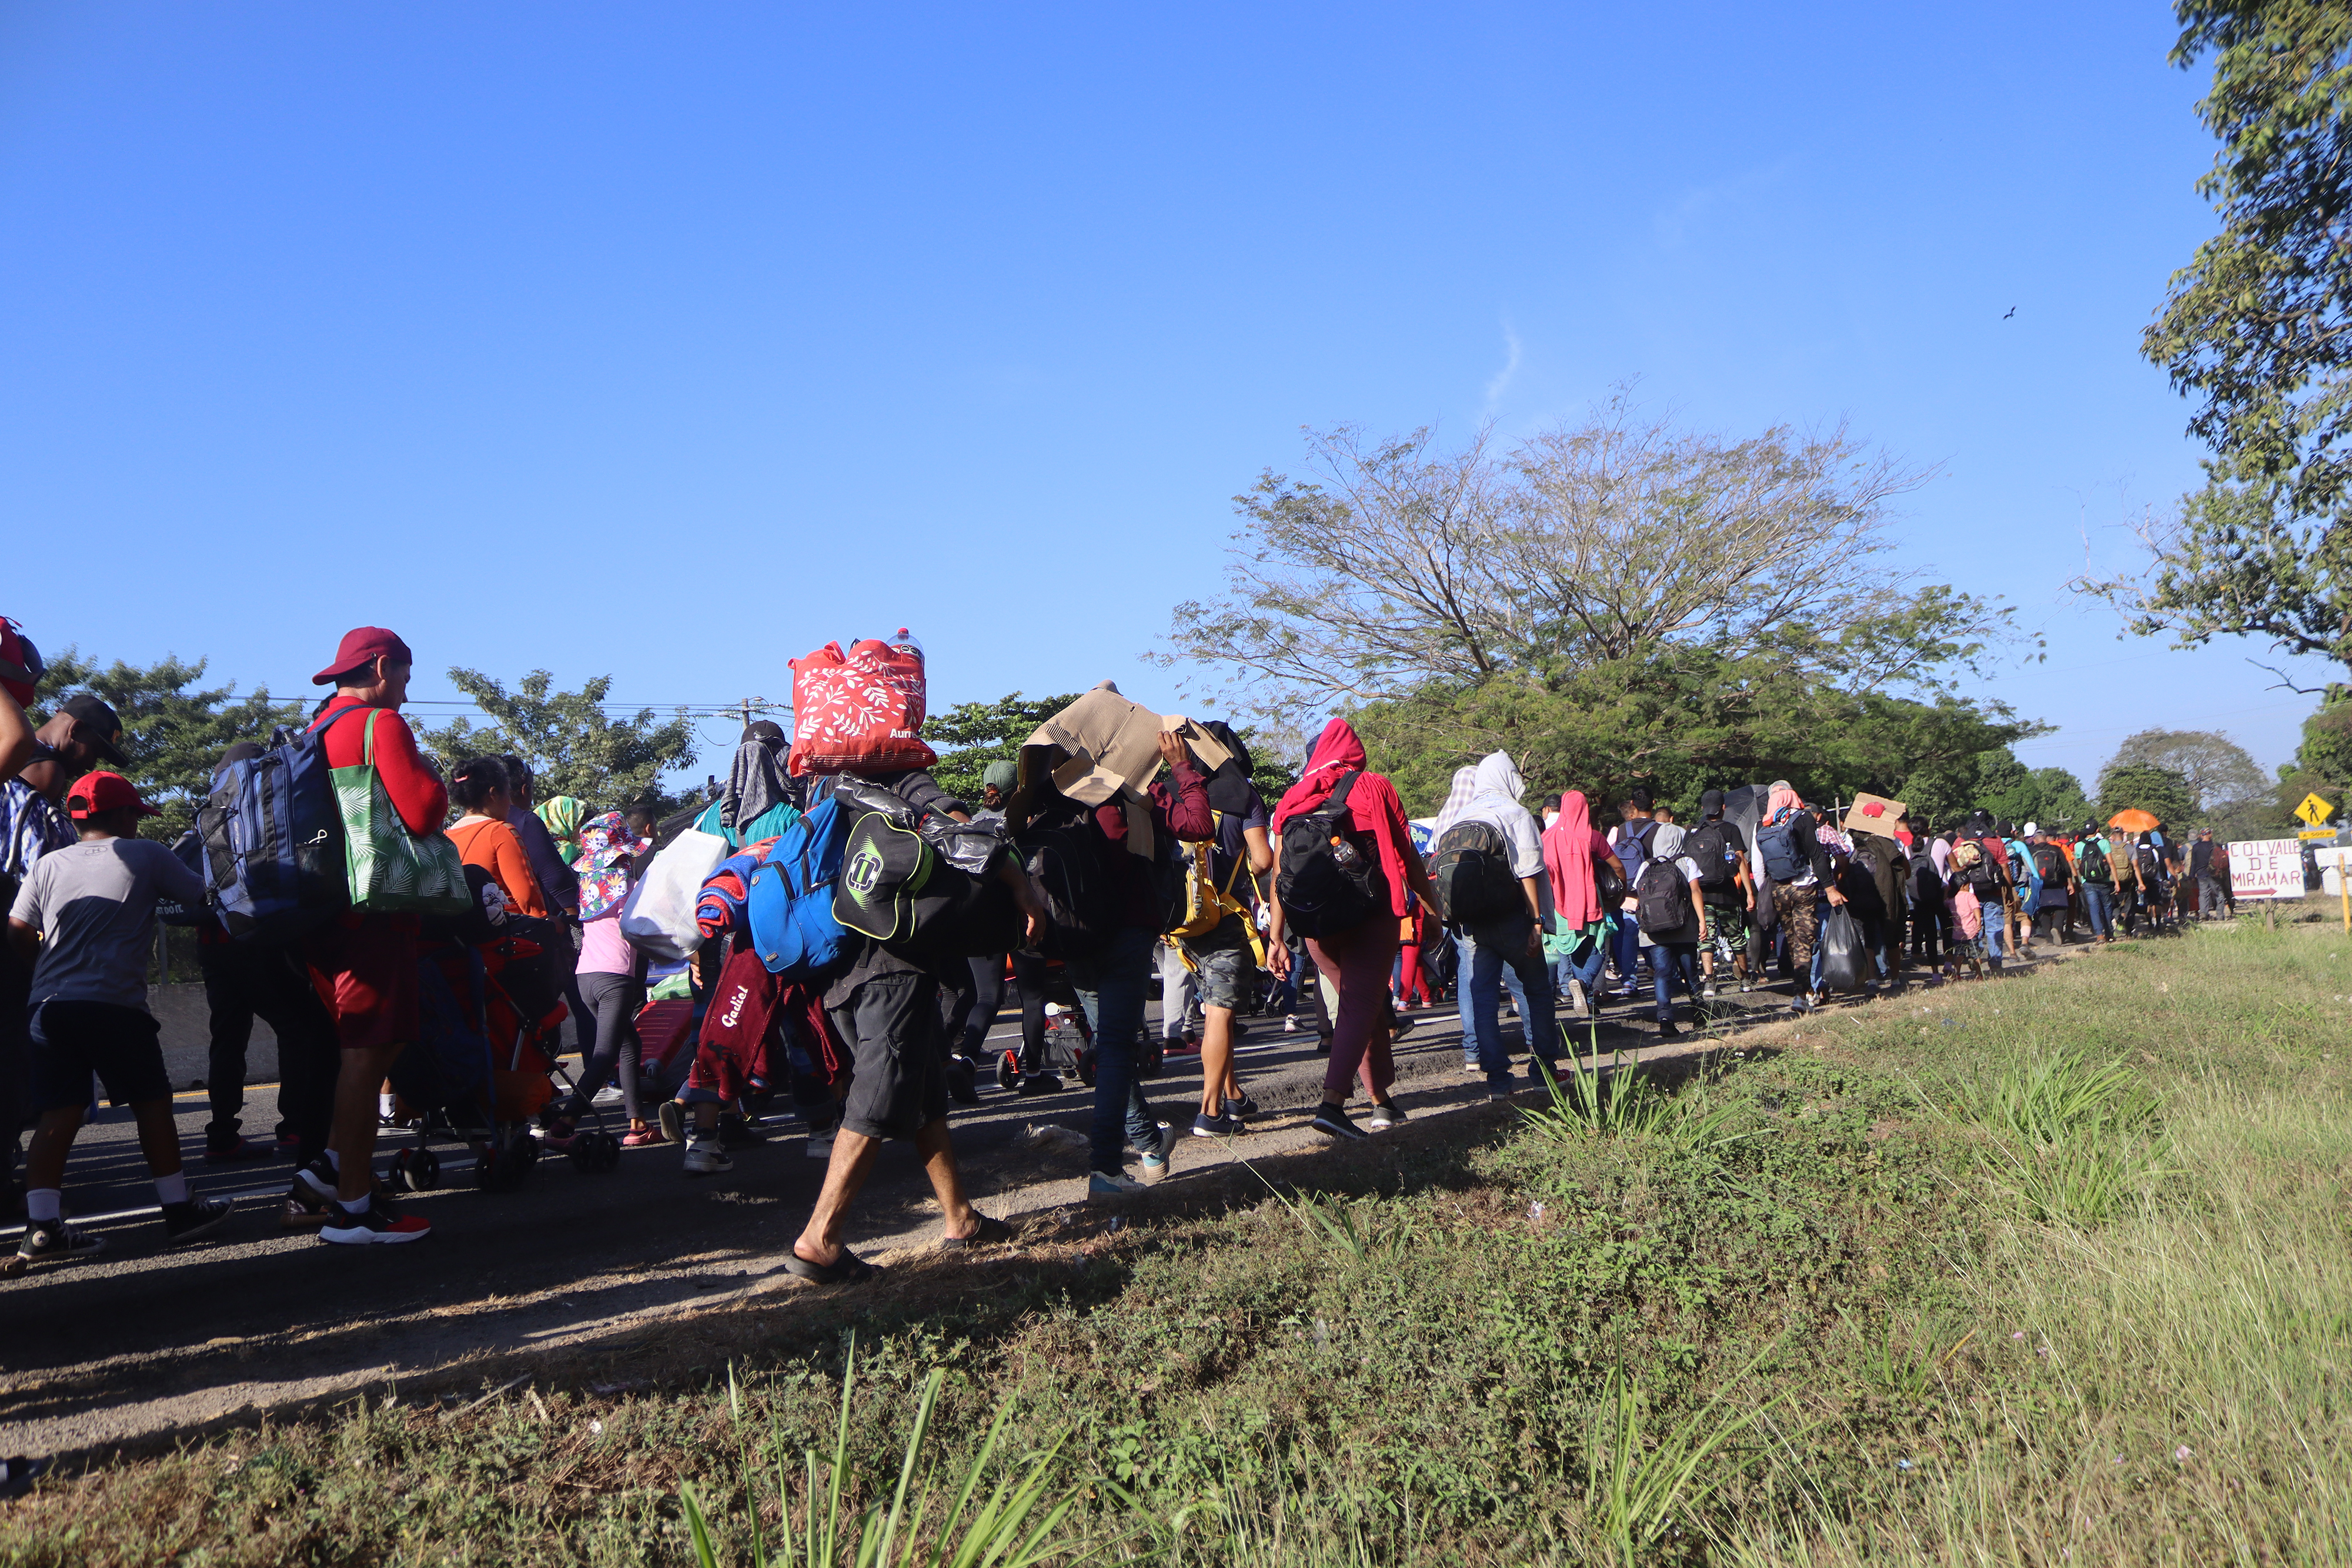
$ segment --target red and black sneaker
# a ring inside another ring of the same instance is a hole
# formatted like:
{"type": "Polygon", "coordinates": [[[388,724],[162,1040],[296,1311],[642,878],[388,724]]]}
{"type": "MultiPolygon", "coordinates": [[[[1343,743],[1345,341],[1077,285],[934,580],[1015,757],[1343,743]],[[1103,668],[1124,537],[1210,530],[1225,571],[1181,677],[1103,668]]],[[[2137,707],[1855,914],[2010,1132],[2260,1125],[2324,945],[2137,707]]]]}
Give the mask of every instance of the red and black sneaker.
{"type": "Polygon", "coordinates": [[[397,1213],[383,1197],[373,1197],[368,1207],[355,1214],[339,1202],[333,1205],[319,1234],[321,1241],[347,1245],[411,1242],[429,1235],[431,1223],[419,1215],[397,1213]]]}

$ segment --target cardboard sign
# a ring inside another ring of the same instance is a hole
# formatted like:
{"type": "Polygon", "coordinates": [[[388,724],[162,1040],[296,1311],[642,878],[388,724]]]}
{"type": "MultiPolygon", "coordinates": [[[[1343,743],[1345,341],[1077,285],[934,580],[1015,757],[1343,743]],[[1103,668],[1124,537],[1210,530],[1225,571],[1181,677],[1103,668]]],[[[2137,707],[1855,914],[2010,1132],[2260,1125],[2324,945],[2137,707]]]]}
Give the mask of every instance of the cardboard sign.
{"type": "Polygon", "coordinates": [[[2232,892],[2238,899],[2303,898],[2305,889],[2302,842],[2295,839],[2232,841],[2228,847],[2232,892]]]}
{"type": "Polygon", "coordinates": [[[1043,723],[1024,743],[1024,748],[1054,747],[1066,755],[1050,771],[1060,792],[1083,805],[1099,806],[1124,791],[1139,793],[1160,766],[1157,737],[1163,729],[1179,733],[1206,772],[1214,770],[1230,754],[1206,731],[1181,716],[1160,716],[1122,696],[1112,683],[1104,682],[1043,723]]]}
{"type": "Polygon", "coordinates": [[[1906,810],[1905,803],[1868,794],[1858,794],[1846,814],[1843,825],[1848,834],[1865,832],[1893,839],[1896,837],[1895,825],[1906,810]]]}

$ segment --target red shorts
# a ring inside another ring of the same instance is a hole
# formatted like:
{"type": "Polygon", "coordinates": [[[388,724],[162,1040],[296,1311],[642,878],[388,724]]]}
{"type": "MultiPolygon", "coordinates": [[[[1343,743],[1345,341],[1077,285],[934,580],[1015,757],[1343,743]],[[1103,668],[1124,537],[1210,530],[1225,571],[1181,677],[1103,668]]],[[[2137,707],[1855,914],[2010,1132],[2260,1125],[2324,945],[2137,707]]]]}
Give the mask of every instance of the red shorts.
{"type": "Polygon", "coordinates": [[[414,1043],[420,1031],[418,919],[415,915],[348,915],[305,936],[304,952],[313,987],[335,1024],[340,1045],[348,1051],[414,1043]]]}

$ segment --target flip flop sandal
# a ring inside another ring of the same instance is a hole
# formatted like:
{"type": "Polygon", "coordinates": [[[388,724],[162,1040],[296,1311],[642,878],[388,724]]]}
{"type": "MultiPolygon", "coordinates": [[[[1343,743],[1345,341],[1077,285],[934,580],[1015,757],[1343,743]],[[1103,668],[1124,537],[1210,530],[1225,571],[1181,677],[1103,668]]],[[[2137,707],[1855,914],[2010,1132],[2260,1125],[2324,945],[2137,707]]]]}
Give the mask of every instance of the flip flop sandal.
{"type": "Polygon", "coordinates": [[[845,1248],[833,1264],[822,1265],[803,1259],[795,1252],[788,1252],[784,1265],[789,1273],[819,1284],[830,1284],[861,1281],[882,1272],[877,1267],[859,1258],[845,1248]]]}
{"type": "Polygon", "coordinates": [[[1008,1242],[1014,1239],[1015,1233],[1011,1226],[1003,1220],[982,1215],[976,1229],[971,1235],[961,1238],[942,1238],[939,1245],[940,1249],[948,1251],[969,1250],[1008,1242]]]}

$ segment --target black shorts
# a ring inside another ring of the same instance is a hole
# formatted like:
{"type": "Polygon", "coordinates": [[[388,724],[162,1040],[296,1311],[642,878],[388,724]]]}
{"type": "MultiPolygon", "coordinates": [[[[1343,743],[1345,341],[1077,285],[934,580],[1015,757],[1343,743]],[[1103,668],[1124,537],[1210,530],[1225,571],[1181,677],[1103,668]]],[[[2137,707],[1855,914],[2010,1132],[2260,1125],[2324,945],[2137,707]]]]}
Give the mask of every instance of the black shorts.
{"type": "Polygon", "coordinates": [[[874,1138],[910,1137],[924,1126],[948,1115],[938,980],[929,974],[901,971],[876,974],[858,983],[842,1004],[826,1009],[836,1031],[850,1047],[854,1071],[839,1124],[846,1130],[874,1138]]]}
{"type": "Polygon", "coordinates": [[[39,1007],[33,1016],[29,1055],[35,1114],[89,1103],[92,1073],[101,1082],[110,1103],[117,1106],[170,1098],[171,1091],[160,1045],[160,1026],[144,1009],[107,1003],[53,999],[39,1007]]]}

